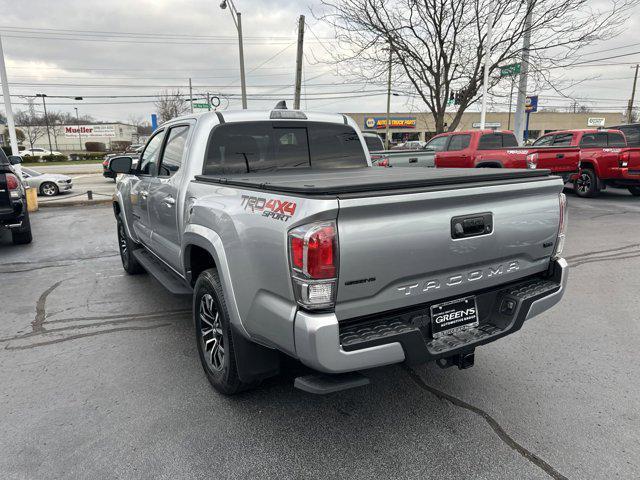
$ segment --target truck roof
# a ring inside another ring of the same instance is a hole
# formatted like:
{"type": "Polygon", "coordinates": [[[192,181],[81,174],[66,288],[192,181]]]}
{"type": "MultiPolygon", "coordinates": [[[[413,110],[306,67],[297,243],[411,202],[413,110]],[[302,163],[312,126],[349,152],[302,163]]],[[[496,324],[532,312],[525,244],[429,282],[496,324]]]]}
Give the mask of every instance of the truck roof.
{"type": "Polygon", "coordinates": [[[620,131],[615,128],[609,127],[607,128],[595,128],[575,129],[559,130],[547,133],[546,135],[560,134],[575,133],[600,133],[613,131],[618,132],[620,131]]]}
{"type": "Polygon", "coordinates": [[[212,117],[222,117],[225,123],[264,121],[276,121],[280,120],[289,121],[304,121],[346,124],[345,115],[337,113],[311,112],[299,110],[282,109],[280,110],[241,110],[213,111],[195,115],[193,114],[185,115],[166,122],[168,124],[178,121],[196,118],[204,119],[212,117]],[[282,118],[275,119],[270,116],[274,111],[283,112],[285,117],[289,114],[293,115],[297,112],[303,113],[306,118],[282,118]]]}
{"type": "Polygon", "coordinates": [[[444,132],[437,135],[440,136],[444,135],[463,134],[497,134],[508,133],[513,134],[513,131],[509,130],[478,129],[477,129],[470,130],[465,130],[448,132],[444,132]]]}

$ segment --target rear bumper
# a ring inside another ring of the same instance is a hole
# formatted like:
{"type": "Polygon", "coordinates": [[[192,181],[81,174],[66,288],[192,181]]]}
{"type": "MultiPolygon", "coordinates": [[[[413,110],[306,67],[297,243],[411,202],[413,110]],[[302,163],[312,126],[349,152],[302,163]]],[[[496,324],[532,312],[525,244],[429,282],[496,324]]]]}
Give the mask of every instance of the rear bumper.
{"type": "Polygon", "coordinates": [[[429,305],[425,304],[404,312],[389,312],[371,317],[340,323],[333,313],[317,314],[299,311],[295,319],[295,343],[297,356],[305,364],[317,370],[330,373],[354,371],[407,361],[413,364],[436,360],[472,351],[476,347],[496,340],[520,329],[525,321],[547,310],[559,302],[564,294],[568,277],[568,264],[563,258],[553,263],[547,275],[532,277],[489,290],[476,293],[480,318],[479,326],[462,332],[434,339],[430,335],[429,305]],[[507,312],[504,308],[508,301],[514,302],[514,308],[507,312]]]}
{"type": "Polygon", "coordinates": [[[611,186],[619,186],[623,187],[630,186],[640,186],[640,168],[634,168],[630,169],[628,168],[612,168],[610,172],[611,176],[604,181],[611,186]]]}

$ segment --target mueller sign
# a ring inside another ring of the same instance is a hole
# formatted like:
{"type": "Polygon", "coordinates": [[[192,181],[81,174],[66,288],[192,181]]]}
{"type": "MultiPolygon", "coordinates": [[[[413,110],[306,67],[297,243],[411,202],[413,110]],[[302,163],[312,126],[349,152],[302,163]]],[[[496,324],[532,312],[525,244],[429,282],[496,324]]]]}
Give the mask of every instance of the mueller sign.
{"type": "Polygon", "coordinates": [[[80,136],[85,137],[116,137],[116,127],[113,125],[81,125],[79,126],[65,126],[64,129],[65,137],[76,137],[80,136]]]}
{"type": "MultiPolygon", "coordinates": [[[[416,128],[416,117],[390,117],[390,128],[400,128],[412,129],[416,128]]],[[[386,117],[365,117],[364,124],[366,129],[382,129],[386,128],[386,117]]]]}

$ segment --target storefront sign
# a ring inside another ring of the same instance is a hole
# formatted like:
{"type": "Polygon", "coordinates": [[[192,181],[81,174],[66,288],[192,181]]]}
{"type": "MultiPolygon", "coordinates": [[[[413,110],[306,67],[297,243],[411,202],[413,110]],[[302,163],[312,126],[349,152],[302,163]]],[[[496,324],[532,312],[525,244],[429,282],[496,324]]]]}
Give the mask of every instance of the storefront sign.
{"type": "Polygon", "coordinates": [[[65,137],[116,137],[116,127],[113,125],[81,125],[79,126],[65,126],[64,131],[65,137]]]}
{"type": "MultiPolygon", "coordinates": [[[[501,127],[501,123],[499,122],[485,122],[485,128],[490,129],[497,129],[501,127]]],[[[472,124],[472,128],[480,128],[481,124],[480,122],[475,122],[472,124]]]]}
{"type": "Polygon", "coordinates": [[[605,120],[607,120],[603,117],[590,117],[587,122],[587,126],[590,127],[604,127],[605,125],[605,120]]]}
{"type": "MultiPolygon", "coordinates": [[[[415,129],[417,121],[416,117],[390,117],[390,128],[397,129],[415,129]]],[[[364,124],[366,129],[382,129],[386,128],[386,117],[365,117],[364,124]]]]}

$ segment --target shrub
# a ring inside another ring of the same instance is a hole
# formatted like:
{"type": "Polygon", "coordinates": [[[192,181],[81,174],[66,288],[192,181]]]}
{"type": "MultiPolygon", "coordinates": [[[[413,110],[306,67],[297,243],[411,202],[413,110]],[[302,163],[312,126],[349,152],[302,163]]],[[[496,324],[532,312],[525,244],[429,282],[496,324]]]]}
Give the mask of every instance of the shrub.
{"type": "Polygon", "coordinates": [[[67,161],[70,159],[65,155],[44,155],[46,156],[42,156],[42,160],[46,162],[58,162],[67,161]]]}
{"type": "Polygon", "coordinates": [[[112,151],[119,152],[123,152],[130,146],[132,142],[128,141],[112,141],[110,145],[112,151]]]}
{"type": "Polygon", "coordinates": [[[82,152],[84,153],[73,153],[69,155],[70,159],[70,160],[74,161],[83,160],[96,160],[96,161],[105,159],[104,158],[104,154],[99,152],[90,152],[86,153],[82,152]]]}
{"type": "Polygon", "coordinates": [[[106,146],[104,143],[100,142],[86,142],[85,144],[85,148],[87,152],[106,152],[107,150],[106,146]]]}

